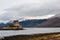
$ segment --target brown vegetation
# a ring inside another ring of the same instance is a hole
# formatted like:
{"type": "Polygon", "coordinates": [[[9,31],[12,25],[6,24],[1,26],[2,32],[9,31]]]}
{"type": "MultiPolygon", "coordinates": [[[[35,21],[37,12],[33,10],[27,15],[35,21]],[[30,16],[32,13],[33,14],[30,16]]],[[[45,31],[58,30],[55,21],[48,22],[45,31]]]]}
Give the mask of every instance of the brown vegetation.
{"type": "Polygon", "coordinates": [[[60,40],[60,33],[54,33],[52,34],[42,34],[30,35],[20,35],[8,37],[6,37],[2,40],[60,40]]]}

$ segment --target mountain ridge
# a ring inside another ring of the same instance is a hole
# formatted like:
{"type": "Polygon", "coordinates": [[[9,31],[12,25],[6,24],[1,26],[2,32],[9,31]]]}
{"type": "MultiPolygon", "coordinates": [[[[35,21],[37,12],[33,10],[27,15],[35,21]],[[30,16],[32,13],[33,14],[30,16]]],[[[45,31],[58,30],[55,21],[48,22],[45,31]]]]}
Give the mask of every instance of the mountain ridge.
{"type": "Polygon", "coordinates": [[[60,27],[60,17],[53,17],[55,18],[51,18],[46,21],[41,23],[41,24],[36,25],[34,26],[43,27],[60,27]]]}
{"type": "MultiPolygon", "coordinates": [[[[34,25],[39,24],[47,20],[48,19],[34,19],[30,20],[27,20],[21,21],[18,23],[22,25],[22,27],[34,27],[34,25]]],[[[4,27],[8,26],[12,24],[12,22],[8,22],[6,23],[0,23],[0,27],[4,27]]]]}

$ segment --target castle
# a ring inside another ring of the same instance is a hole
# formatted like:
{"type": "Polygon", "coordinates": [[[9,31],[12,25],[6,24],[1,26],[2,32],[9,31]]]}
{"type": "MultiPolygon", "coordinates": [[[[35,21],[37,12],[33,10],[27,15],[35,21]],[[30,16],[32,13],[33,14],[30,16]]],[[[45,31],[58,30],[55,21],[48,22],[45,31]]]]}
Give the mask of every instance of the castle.
{"type": "Polygon", "coordinates": [[[14,20],[12,24],[6,27],[0,28],[0,29],[5,30],[3,29],[13,30],[18,29],[22,30],[23,29],[21,25],[20,25],[18,20],[14,20]]]}
{"type": "Polygon", "coordinates": [[[18,20],[14,20],[11,27],[20,28],[22,28],[22,26],[20,25],[18,20]]]}

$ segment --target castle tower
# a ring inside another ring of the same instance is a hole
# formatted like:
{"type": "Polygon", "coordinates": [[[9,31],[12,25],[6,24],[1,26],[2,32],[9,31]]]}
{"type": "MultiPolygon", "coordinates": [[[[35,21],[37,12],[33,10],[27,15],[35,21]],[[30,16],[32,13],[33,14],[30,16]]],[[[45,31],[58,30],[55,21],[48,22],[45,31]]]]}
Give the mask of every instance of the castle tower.
{"type": "Polygon", "coordinates": [[[14,20],[13,23],[12,27],[13,25],[13,27],[22,29],[22,26],[20,25],[18,20],[14,20]]]}

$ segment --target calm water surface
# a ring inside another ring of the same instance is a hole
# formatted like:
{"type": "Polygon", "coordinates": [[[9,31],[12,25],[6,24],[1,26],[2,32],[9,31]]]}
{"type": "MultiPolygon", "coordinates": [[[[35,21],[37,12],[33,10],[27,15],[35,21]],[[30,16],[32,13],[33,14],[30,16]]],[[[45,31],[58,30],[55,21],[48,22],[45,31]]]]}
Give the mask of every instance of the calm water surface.
{"type": "Polygon", "coordinates": [[[10,36],[17,35],[29,35],[34,34],[38,34],[41,33],[39,34],[43,33],[41,34],[46,33],[51,33],[56,32],[60,32],[60,28],[23,28],[26,30],[0,30],[0,37],[10,36]]]}

